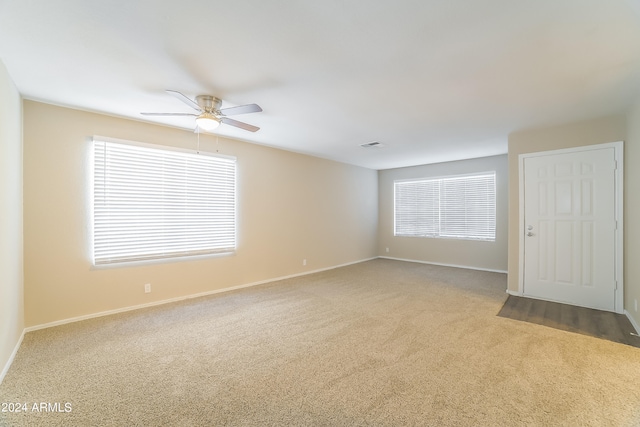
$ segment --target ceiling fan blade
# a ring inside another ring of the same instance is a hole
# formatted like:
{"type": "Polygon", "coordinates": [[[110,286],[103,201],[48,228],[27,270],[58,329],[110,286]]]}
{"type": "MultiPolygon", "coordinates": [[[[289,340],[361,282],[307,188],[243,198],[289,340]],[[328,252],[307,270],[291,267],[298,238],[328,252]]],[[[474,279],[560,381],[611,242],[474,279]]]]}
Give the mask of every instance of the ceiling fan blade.
{"type": "Polygon", "coordinates": [[[166,90],[166,92],[175,97],[197,111],[202,111],[200,107],[196,102],[180,92],[171,90],[166,90]]]}
{"type": "Polygon", "coordinates": [[[243,129],[251,132],[255,132],[259,130],[260,128],[249,124],[232,119],[226,117],[222,117],[221,120],[222,123],[243,129]]]}
{"type": "Polygon", "coordinates": [[[140,114],[148,116],[198,116],[197,114],[189,113],[165,113],[145,112],[141,112],[140,114]]]}
{"type": "Polygon", "coordinates": [[[263,112],[262,108],[256,104],[249,104],[233,107],[225,108],[220,110],[220,114],[221,113],[226,116],[244,114],[258,112],[263,112]]]}

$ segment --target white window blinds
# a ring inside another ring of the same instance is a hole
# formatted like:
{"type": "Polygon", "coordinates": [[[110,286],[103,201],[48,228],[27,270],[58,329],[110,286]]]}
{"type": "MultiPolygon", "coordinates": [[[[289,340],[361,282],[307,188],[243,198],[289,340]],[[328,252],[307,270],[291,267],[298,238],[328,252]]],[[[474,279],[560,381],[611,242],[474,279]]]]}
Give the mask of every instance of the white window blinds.
{"type": "Polygon", "coordinates": [[[94,265],[172,258],[234,251],[236,243],[236,163],[234,159],[167,149],[154,148],[144,145],[118,143],[94,139],[93,232],[94,265]]]}
{"type": "Polygon", "coordinates": [[[395,198],[395,236],[422,237],[439,237],[459,239],[495,240],[496,218],[496,195],[495,172],[481,174],[431,179],[425,179],[394,182],[395,198]]]}

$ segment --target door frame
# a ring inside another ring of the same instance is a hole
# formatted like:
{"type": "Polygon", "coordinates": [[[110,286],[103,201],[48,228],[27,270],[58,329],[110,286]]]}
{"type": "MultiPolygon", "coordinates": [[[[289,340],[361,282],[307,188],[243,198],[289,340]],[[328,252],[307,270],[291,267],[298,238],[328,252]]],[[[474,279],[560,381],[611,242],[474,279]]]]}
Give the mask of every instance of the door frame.
{"type": "Polygon", "coordinates": [[[623,200],[624,196],[623,189],[624,180],[623,141],[612,142],[562,149],[520,154],[518,158],[519,186],[519,261],[518,295],[524,295],[524,272],[525,262],[524,258],[525,234],[524,212],[525,208],[524,191],[524,162],[526,158],[547,156],[552,155],[580,152],[610,148],[614,148],[614,157],[616,164],[614,180],[615,192],[615,216],[616,224],[614,250],[615,268],[615,288],[614,309],[616,313],[624,314],[624,295],[623,244],[623,200]]]}

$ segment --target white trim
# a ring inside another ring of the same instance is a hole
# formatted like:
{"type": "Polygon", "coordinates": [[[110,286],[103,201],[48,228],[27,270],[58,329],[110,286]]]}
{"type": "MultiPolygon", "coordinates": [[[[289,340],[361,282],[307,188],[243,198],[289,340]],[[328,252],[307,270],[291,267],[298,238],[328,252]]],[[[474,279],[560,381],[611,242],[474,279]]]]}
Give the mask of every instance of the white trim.
{"type": "Polygon", "coordinates": [[[0,373],[0,385],[1,385],[16,356],[24,338],[26,331],[26,329],[24,329],[19,339],[14,348],[14,349],[6,363],[3,369],[0,373]]]}
{"type": "MultiPolygon", "coordinates": [[[[140,266],[144,266],[162,264],[181,262],[192,261],[214,258],[234,256],[238,253],[235,249],[227,252],[221,252],[206,254],[183,256],[170,258],[129,261],[105,264],[93,265],[94,260],[89,267],[90,270],[100,270],[109,269],[126,268],[140,266]]],[[[93,242],[91,247],[93,249],[93,242]]]]}
{"type": "Polygon", "coordinates": [[[478,172],[471,172],[462,174],[446,175],[433,176],[417,178],[412,178],[398,179],[393,181],[394,184],[397,183],[422,182],[425,181],[433,181],[447,179],[454,179],[459,178],[479,176],[488,175],[492,175],[496,176],[497,173],[496,170],[488,170],[490,171],[478,172]]]}
{"type": "Polygon", "coordinates": [[[524,295],[521,293],[516,291],[512,291],[508,289],[507,288],[506,293],[513,296],[521,297],[524,295]]]}
{"type": "Polygon", "coordinates": [[[193,154],[200,154],[214,157],[223,158],[228,160],[237,161],[237,157],[236,156],[220,154],[216,152],[211,152],[205,151],[160,144],[135,141],[97,135],[93,135],[92,141],[98,141],[135,146],[159,150],[170,151],[193,154]]]}
{"type": "Polygon", "coordinates": [[[575,152],[580,152],[598,150],[608,148],[621,148],[623,144],[623,141],[616,141],[614,142],[609,142],[605,143],[582,146],[560,149],[549,150],[536,152],[524,153],[519,155],[519,157],[541,157],[550,155],[554,155],[565,154],[575,152]]]}
{"type": "Polygon", "coordinates": [[[524,236],[524,160],[527,158],[596,150],[614,148],[614,156],[617,166],[615,173],[615,217],[617,224],[615,243],[615,278],[617,285],[615,292],[614,311],[620,314],[624,313],[624,304],[623,261],[624,257],[623,250],[624,246],[623,241],[624,234],[623,229],[624,172],[623,168],[624,162],[623,150],[624,146],[623,141],[605,143],[562,149],[537,152],[520,154],[518,158],[519,186],[519,217],[518,221],[519,227],[519,262],[518,291],[520,295],[524,295],[524,240],[521,236],[524,236]]]}
{"type": "Polygon", "coordinates": [[[489,269],[485,268],[470,266],[466,266],[460,265],[439,263],[419,260],[399,258],[392,257],[386,256],[380,256],[377,258],[385,259],[401,261],[418,263],[432,265],[448,267],[459,268],[473,270],[490,272],[507,274],[506,270],[489,269]]]}
{"type": "Polygon", "coordinates": [[[616,165],[615,181],[616,201],[616,210],[615,215],[617,228],[616,231],[615,255],[616,263],[616,295],[615,308],[617,313],[624,313],[624,145],[623,141],[611,143],[614,149],[614,154],[616,165]]]}
{"type": "Polygon", "coordinates": [[[524,156],[519,154],[518,159],[519,191],[519,202],[518,237],[519,250],[518,259],[519,265],[518,273],[519,271],[518,280],[518,294],[523,296],[524,286],[524,238],[521,238],[525,235],[524,214],[524,156]]]}
{"type": "Polygon", "coordinates": [[[131,311],[196,298],[217,294],[240,289],[288,279],[312,274],[334,269],[364,262],[376,259],[377,257],[364,259],[334,266],[319,269],[311,271],[284,276],[230,287],[194,294],[183,296],[132,306],[85,315],[61,320],[33,326],[25,328],[25,332],[30,332],[85,320],[131,311]]]}
{"type": "Polygon", "coordinates": [[[625,310],[624,309],[624,313],[634,328],[636,332],[636,334],[640,334],[640,326],[635,320],[632,316],[629,311],[625,310]]]}

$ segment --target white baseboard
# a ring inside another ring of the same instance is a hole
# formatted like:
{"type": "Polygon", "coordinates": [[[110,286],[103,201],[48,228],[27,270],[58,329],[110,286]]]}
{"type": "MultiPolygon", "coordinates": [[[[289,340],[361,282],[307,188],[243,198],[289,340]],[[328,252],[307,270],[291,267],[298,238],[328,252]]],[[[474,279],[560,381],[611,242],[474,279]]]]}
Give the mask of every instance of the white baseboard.
{"type": "Polygon", "coordinates": [[[640,334],[640,326],[626,309],[624,312],[626,316],[629,320],[633,327],[634,327],[636,334],[640,334]]]}
{"type": "Polygon", "coordinates": [[[488,269],[484,268],[469,266],[450,264],[438,263],[419,260],[398,258],[386,256],[379,256],[378,258],[409,262],[441,266],[458,268],[475,270],[480,271],[492,272],[499,273],[507,273],[507,271],[503,270],[488,269]]]}
{"type": "Polygon", "coordinates": [[[235,286],[194,294],[167,299],[143,304],[95,313],[85,315],[61,320],[33,326],[26,328],[24,332],[29,332],[81,321],[120,313],[137,310],[170,303],[222,293],[278,281],[303,276],[334,269],[372,260],[378,257],[376,257],[356,261],[306,272],[293,274],[235,286]]]}
{"type": "Polygon", "coordinates": [[[14,348],[14,349],[5,365],[0,373],[0,383],[1,385],[9,369],[12,364],[19,349],[24,338],[24,337],[26,330],[23,330],[23,331],[19,339],[14,348]]]}
{"type": "Polygon", "coordinates": [[[524,295],[523,294],[519,292],[515,291],[512,291],[508,289],[506,291],[507,294],[520,297],[524,295]]]}

